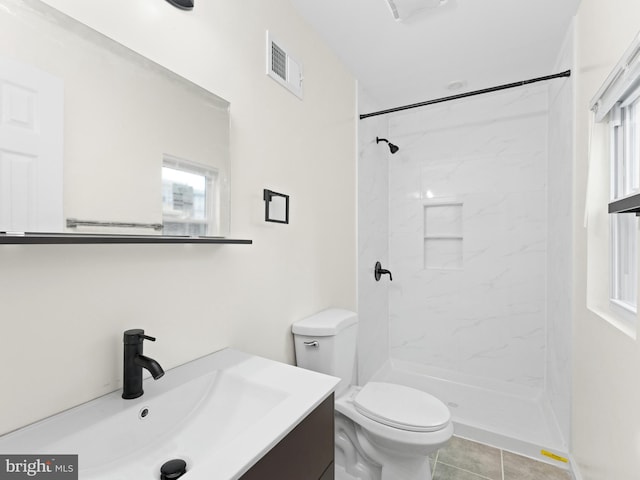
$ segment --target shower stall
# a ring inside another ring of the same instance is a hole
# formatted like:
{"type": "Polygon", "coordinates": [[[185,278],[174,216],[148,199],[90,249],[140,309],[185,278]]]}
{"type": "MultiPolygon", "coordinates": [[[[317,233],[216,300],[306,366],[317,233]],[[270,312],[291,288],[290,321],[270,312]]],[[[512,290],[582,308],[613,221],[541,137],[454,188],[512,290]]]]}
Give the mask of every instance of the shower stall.
{"type": "MultiPolygon", "coordinates": [[[[412,386],[436,395],[450,407],[458,435],[552,462],[567,454],[570,429],[571,285],[571,251],[573,134],[573,79],[563,78],[547,82],[364,119],[359,122],[358,196],[359,314],[359,381],[382,380],[412,386]],[[376,281],[373,268],[377,260],[394,274],[376,281]],[[375,143],[382,136],[400,148],[392,156],[388,147],[375,143]]],[[[555,67],[571,69],[573,52],[570,33],[555,67]]],[[[375,111],[375,102],[362,90],[359,96],[360,112],[375,111]]]]}

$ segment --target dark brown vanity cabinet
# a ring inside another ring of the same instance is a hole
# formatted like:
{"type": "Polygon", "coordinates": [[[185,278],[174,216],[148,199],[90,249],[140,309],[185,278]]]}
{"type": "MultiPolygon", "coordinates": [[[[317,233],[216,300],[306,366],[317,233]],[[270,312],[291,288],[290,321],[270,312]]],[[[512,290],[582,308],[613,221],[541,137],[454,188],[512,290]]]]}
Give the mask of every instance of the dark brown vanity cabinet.
{"type": "Polygon", "coordinates": [[[335,476],[334,469],[334,395],[332,394],[304,419],[284,438],[242,476],[239,480],[334,480],[335,476]]]}

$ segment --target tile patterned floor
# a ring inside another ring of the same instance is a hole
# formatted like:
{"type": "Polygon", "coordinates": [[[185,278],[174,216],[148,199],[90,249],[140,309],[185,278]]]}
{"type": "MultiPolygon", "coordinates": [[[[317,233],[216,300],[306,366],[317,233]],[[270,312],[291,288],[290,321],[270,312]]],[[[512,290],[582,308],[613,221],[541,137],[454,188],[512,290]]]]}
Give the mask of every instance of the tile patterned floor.
{"type": "Polygon", "coordinates": [[[445,447],[434,453],[431,457],[433,480],[572,480],[572,475],[565,470],[525,457],[482,444],[454,436],[445,447]]]}

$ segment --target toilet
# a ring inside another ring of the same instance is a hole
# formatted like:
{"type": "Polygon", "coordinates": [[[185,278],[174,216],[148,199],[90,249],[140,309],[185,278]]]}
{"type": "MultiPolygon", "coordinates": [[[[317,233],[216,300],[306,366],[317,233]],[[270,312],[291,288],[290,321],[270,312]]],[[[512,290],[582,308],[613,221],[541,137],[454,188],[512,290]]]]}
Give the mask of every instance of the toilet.
{"type": "Polygon", "coordinates": [[[358,318],[355,313],[344,309],[331,308],[296,322],[292,325],[297,366],[335,376],[341,379],[335,393],[336,478],[340,479],[340,474],[344,472],[344,478],[366,480],[432,480],[428,455],[444,445],[453,435],[451,415],[446,405],[434,396],[413,388],[384,382],[370,382],[363,386],[353,385],[356,366],[356,347],[358,318]]]}

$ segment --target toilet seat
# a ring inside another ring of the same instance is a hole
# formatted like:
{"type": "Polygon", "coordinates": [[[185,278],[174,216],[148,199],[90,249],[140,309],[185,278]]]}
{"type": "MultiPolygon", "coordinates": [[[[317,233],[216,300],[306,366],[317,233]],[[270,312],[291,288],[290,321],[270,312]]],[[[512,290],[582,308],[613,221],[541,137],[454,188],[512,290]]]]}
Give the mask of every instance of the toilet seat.
{"type": "Polygon", "coordinates": [[[400,385],[380,382],[369,382],[354,396],[353,403],[356,410],[364,416],[379,423],[395,428],[412,432],[432,432],[441,430],[449,424],[451,419],[449,410],[443,402],[431,395],[413,388],[400,385]]]}

